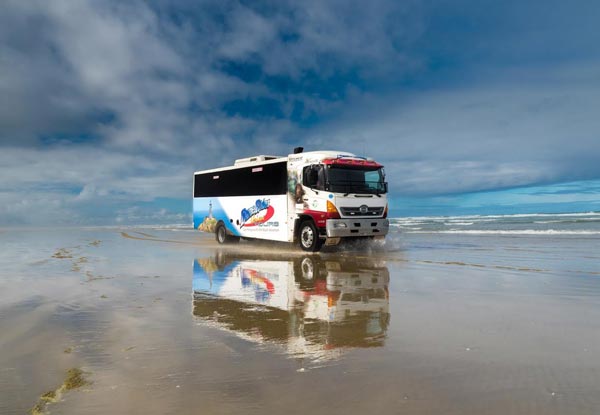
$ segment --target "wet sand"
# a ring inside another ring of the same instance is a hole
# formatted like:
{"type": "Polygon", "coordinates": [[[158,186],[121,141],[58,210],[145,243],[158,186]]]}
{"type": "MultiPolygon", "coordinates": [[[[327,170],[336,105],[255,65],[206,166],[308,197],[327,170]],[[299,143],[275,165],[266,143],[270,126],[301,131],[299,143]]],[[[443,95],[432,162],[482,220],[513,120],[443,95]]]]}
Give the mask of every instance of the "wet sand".
{"type": "Polygon", "coordinates": [[[142,229],[57,229],[53,230],[2,230],[0,241],[0,414],[24,414],[37,406],[38,413],[91,414],[121,413],[142,414],[324,413],[331,414],[387,413],[412,414],[600,414],[600,237],[393,234],[383,246],[352,246],[346,250],[331,248],[317,255],[307,255],[287,245],[241,243],[222,249],[210,237],[196,232],[142,229]],[[80,376],[72,389],[65,387],[74,372],[80,376]]]}

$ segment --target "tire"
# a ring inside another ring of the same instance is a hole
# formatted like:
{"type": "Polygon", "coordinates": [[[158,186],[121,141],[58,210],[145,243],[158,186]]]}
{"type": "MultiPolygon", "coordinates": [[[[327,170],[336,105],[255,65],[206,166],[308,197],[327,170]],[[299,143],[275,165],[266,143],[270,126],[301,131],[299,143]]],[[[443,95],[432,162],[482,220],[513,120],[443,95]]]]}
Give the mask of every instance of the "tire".
{"type": "Polygon", "coordinates": [[[307,257],[303,258],[300,264],[300,269],[302,277],[304,280],[311,281],[315,279],[316,277],[316,271],[314,262],[311,257],[307,257]]]}
{"type": "Polygon", "coordinates": [[[225,244],[229,242],[229,238],[227,234],[227,231],[223,223],[219,223],[215,231],[215,235],[216,241],[220,244],[225,244]]]}
{"type": "Polygon", "coordinates": [[[225,256],[225,255],[222,250],[218,250],[215,254],[214,258],[215,260],[215,265],[216,263],[218,269],[221,270],[222,270],[227,263],[225,256]]]}
{"type": "Polygon", "coordinates": [[[315,252],[319,251],[323,243],[323,242],[319,237],[318,231],[312,220],[306,220],[300,224],[298,235],[298,241],[300,246],[302,250],[309,252],[315,252]]]}

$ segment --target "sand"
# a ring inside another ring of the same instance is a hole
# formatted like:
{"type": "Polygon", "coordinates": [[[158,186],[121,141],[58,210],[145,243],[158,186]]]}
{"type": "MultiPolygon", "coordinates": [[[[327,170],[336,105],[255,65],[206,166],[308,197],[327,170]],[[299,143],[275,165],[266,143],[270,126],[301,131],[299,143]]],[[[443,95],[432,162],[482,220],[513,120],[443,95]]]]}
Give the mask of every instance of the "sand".
{"type": "Polygon", "coordinates": [[[596,236],[521,236],[393,234],[384,245],[331,248],[309,256],[286,244],[245,243],[221,248],[209,236],[189,230],[94,229],[3,230],[0,240],[0,414],[46,413],[213,414],[321,414],[397,413],[404,414],[600,414],[600,239],[596,236]],[[62,387],[74,378],[77,388],[62,387]]]}

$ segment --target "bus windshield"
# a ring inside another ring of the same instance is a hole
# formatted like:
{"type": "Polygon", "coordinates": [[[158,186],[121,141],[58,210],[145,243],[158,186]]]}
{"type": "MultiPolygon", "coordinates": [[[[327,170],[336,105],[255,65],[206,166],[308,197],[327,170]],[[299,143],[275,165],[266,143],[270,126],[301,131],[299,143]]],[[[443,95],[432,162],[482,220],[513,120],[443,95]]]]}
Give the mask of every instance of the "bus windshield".
{"type": "Polygon", "coordinates": [[[331,192],[343,193],[348,194],[352,193],[365,194],[381,194],[387,192],[387,185],[385,182],[385,176],[382,168],[369,168],[362,166],[343,166],[329,165],[326,170],[328,189],[331,192]]]}

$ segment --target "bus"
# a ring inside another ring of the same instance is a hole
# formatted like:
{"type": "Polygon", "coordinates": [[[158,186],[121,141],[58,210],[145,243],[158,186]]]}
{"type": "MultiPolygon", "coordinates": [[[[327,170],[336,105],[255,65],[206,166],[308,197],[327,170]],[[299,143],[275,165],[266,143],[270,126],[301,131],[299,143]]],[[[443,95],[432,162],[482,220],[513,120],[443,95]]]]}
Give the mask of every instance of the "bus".
{"type": "Polygon", "coordinates": [[[296,148],[293,154],[286,156],[271,156],[261,155],[235,160],[235,165],[195,172],[193,183],[193,225],[196,230],[214,233],[218,244],[238,242],[240,238],[298,243],[302,250],[309,252],[319,251],[323,245],[337,245],[342,239],[384,239],[389,229],[387,192],[388,187],[383,166],[371,159],[337,151],[321,151],[303,152],[302,148],[296,148]]]}

